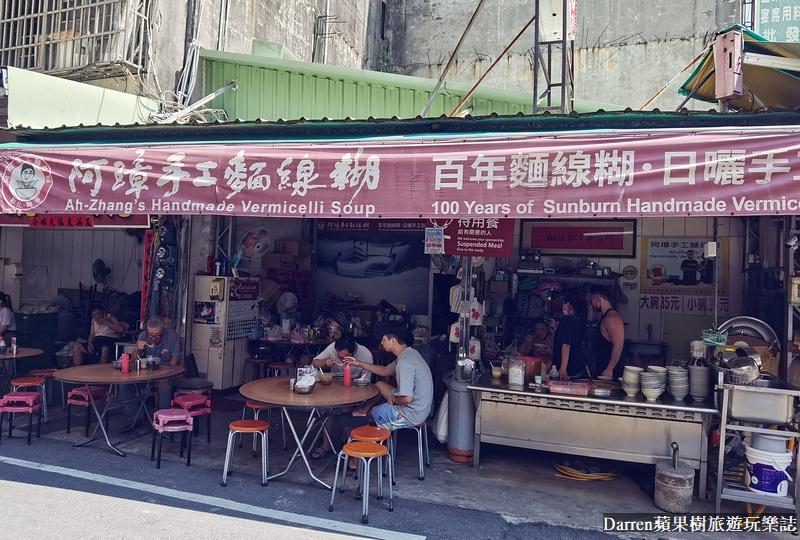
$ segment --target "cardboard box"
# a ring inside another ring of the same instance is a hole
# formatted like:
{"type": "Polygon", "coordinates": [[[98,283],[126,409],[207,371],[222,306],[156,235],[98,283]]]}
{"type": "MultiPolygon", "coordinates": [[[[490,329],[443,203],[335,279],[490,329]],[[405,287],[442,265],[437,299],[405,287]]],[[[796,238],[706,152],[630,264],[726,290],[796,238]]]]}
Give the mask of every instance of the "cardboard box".
{"type": "Polygon", "coordinates": [[[280,254],[282,264],[283,263],[294,263],[296,258],[292,255],[288,254],[280,254]]]}
{"type": "Polygon", "coordinates": [[[304,257],[312,257],[314,254],[314,245],[310,243],[306,242],[301,242],[299,248],[299,256],[304,257]]]}
{"type": "Polygon", "coordinates": [[[508,283],[510,282],[504,281],[497,281],[493,280],[489,282],[490,292],[503,293],[508,291],[508,283]]]}
{"type": "Polygon", "coordinates": [[[298,267],[298,270],[302,272],[311,272],[314,265],[314,261],[312,257],[295,257],[294,260],[298,267]]]}
{"type": "Polygon", "coordinates": [[[264,300],[268,300],[274,295],[280,292],[281,288],[279,284],[269,279],[265,278],[259,278],[259,290],[260,294],[264,300]]]}
{"type": "Polygon", "coordinates": [[[262,256],[261,263],[262,269],[279,269],[283,263],[281,254],[266,254],[262,256]]]}
{"type": "Polygon", "coordinates": [[[291,255],[292,256],[298,256],[300,253],[300,242],[292,240],[280,240],[275,243],[275,253],[291,255]]]}

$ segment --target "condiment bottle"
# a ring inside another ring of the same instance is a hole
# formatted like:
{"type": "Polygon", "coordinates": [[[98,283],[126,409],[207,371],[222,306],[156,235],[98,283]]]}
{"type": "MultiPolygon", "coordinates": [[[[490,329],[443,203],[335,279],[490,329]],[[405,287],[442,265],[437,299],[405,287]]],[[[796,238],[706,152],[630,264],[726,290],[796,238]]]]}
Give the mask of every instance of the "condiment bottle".
{"type": "Polygon", "coordinates": [[[351,385],[352,377],[352,369],[350,365],[345,363],[344,370],[343,386],[348,387],[352,386],[351,385]]]}
{"type": "Polygon", "coordinates": [[[7,352],[7,346],[3,338],[0,338],[0,355],[6,354],[7,352]]]}
{"type": "Polygon", "coordinates": [[[121,360],[121,369],[122,373],[128,373],[130,370],[130,359],[129,355],[126,353],[122,355],[121,360]]]}
{"type": "Polygon", "coordinates": [[[558,371],[555,366],[556,365],[553,365],[550,370],[549,377],[551,380],[555,380],[559,379],[559,375],[558,371]]]}

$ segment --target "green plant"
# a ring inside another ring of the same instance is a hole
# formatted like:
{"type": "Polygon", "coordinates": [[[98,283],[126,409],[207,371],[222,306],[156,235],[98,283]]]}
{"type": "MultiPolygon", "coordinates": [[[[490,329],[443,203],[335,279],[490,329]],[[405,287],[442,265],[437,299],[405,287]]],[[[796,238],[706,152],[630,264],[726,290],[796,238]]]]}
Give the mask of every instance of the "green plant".
{"type": "Polygon", "coordinates": [[[394,64],[393,60],[391,56],[388,52],[384,51],[380,53],[377,59],[377,63],[378,71],[385,72],[392,72],[394,69],[394,64]]]}

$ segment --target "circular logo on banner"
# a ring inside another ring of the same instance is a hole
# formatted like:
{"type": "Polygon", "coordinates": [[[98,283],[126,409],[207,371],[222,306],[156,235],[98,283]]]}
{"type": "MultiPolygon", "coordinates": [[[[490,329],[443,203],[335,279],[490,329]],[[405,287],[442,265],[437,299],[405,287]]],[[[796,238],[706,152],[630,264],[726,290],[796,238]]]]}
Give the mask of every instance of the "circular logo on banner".
{"type": "Polygon", "coordinates": [[[42,204],[45,200],[53,185],[53,181],[50,168],[45,161],[38,157],[33,155],[22,154],[11,160],[5,167],[2,174],[2,195],[7,204],[19,212],[26,213],[42,204]]]}
{"type": "Polygon", "coordinates": [[[633,280],[637,278],[638,272],[635,266],[629,265],[624,268],[622,272],[622,276],[627,280],[633,280]]]}

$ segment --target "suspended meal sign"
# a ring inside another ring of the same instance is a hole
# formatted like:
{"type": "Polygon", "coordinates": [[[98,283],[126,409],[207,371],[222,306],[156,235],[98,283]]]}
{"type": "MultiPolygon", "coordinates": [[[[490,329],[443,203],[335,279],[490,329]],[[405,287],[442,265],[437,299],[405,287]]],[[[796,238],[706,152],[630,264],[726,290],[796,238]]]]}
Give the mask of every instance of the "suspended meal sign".
{"type": "MultiPolygon", "coordinates": [[[[514,227],[514,219],[484,218],[463,218],[450,220],[444,224],[443,233],[444,253],[448,255],[457,255],[478,256],[502,258],[511,258],[513,251],[514,227]]],[[[429,221],[427,231],[441,223],[429,221]]],[[[428,246],[426,233],[426,254],[428,246]]]]}

